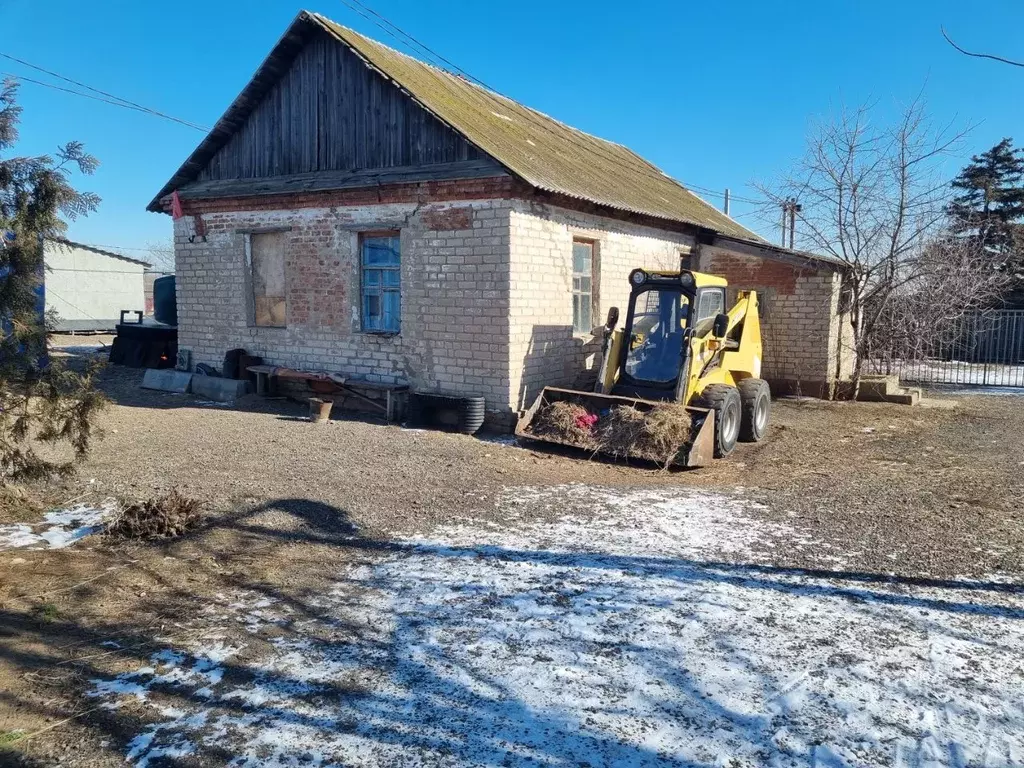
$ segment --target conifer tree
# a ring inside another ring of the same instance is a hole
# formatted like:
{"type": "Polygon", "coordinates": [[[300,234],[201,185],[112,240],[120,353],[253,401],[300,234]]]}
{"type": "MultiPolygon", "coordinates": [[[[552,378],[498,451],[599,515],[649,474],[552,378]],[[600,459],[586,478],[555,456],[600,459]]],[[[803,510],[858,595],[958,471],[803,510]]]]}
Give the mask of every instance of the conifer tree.
{"type": "Polygon", "coordinates": [[[61,237],[67,229],[67,221],[94,211],[100,199],[94,194],[78,192],[71,184],[72,173],[91,174],[99,163],[76,141],[59,147],[54,155],[20,156],[13,150],[17,143],[21,112],[17,102],[17,82],[8,78],[0,88],[0,288],[0,486],[9,481],[41,479],[71,473],[75,460],[85,456],[94,433],[94,416],[105,401],[93,385],[93,370],[80,373],[69,369],[60,362],[47,360],[47,323],[40,310],[39,290],[44,277],[43,243],[46,238],[61,237]],[[60,451],[37,451],[38,444],[71,447],[73,456],[62,456],[60,451]]]}
{"type": "Polygon", "coordinates": [[[1024,150],[1013,147],[1011,138],[1005,138],[988,151],[972,157],[971,161],[951,183],[957,193],[949,205],[948,210],[957,233],[975,238],[984,250],[989,253],[997,267],[1015,274],[1022,271],[1022,255],[1017,247],[1024,218],[1024,150]]]}

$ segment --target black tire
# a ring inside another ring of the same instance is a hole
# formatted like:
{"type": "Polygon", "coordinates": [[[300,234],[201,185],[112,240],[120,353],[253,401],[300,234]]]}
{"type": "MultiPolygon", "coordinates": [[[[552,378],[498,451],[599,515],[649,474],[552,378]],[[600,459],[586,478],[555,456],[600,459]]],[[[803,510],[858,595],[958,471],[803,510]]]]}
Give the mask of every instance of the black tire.
{"type": "Polygon", "coordinates": [[[768,383],[762,379],[748,378],[737,384],[742,404],[742,414],[739,439],[744,442],[759,442],[764,439],[767,432],[771,409],[771,395],[768,383]]]}
{"type": "Polygon", "coordinates": [[[427,393],[412,393],[408,399],[407,424],[412,427],[433,428],[461,432],[465,434],[473,434],[479,430],[485,419],[485,399],[481,397],[466,397],[427,393]]]}
{"type": "Polygon", "coordinates": [[[714,457],[719,458],[727,456],[735,449],[739,434],[742,415],[742,410],[740,394],[736,388],[725,384],[712,384],[705,388],[695,404],[701,407],[710,409],[715,412],[714,457]]]}
{"type": "Polygon", "coordinates": [[[484,423],[485,417],[485,399],[482,397],[464,397],[462,401],[459,413],[459,418],[458,431],[464,434],[471,435],[478,431],[484,423]]]}

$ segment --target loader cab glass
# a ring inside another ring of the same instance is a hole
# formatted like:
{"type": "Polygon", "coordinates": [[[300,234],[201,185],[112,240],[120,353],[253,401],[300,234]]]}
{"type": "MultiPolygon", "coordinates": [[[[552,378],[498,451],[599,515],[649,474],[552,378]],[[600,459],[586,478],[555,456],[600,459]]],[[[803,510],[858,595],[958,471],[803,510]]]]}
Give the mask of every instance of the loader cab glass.
{"type": "Polygon", "coordinates": [[[624,369],[627,383],[664,388],[673,387],[679,375],[685,334],[690,312],[689,297],[677,288],[653,287],[634,293],[631,299],[630,316],[626,330],[629,334],[624,369]]]}

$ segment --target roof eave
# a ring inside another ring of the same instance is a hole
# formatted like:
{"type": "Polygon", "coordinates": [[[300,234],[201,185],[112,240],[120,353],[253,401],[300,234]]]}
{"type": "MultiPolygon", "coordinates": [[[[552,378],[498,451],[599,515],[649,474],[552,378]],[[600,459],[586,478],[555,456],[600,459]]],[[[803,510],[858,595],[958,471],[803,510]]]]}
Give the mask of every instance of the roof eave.
{"type": "Polygon", "coordinates": [[[265,88],[261,80],[271,72],[273,65],[288,54],[295,55],[305,44],[301,34],[304,27],[319,28],[323,25],[309,23],[315,21],[314,15],[301,9],[249,80],[242,92],[234,99],[209,132],[147,206],[147,211],[159,213],[165,212],[162,201],[183,183],[194,180],[193,165],[200,170],[238,127],[232,123],[237,114],[246,110],[246,102],[265,88]],[[289,40],[297,38],[296,44],[289,47],[289,40]]]}
{"type": "Polygon", "coordinates": [[[713,245],[728,247],[737,247],[756,253],[751,255],[765,255],[798,266],[810,267],[818,269],[826,268],[839,272],[848,272],[851,267],[848,263],[834,257],[825,255],[791,249],[775,245],[764,240],[754,240],[725,234],[715,233],[713,245]]]}
{"type": "Polygon", "coordinates": [[[74,248],[80,248],[88,251],[149,268],[153,266],[151,263],[125,256],[121,254],[103,249],[90,245],[69,240],[65,238],[57,237],[47,237],[46,240],[74,248]]]}

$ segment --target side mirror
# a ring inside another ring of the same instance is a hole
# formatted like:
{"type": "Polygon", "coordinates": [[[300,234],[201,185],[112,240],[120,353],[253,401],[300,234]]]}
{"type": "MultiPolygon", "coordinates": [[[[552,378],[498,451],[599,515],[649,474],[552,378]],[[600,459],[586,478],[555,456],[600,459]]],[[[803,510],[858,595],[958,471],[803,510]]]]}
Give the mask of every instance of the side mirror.
{"type": "Polygon", "coordinates": [[[619,308],[614,306],[609,309],[605,325],[605,329],[610,332],[614,330],[619,320],[619,308]]]}
{"type": "Polygon", "coordinates": [[[727,314],[723,313],[718,313],[715,318],[713,328],[713,336],[720,338],[725,336],[727,332],[729,318],[727,314]]]}

